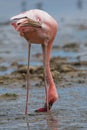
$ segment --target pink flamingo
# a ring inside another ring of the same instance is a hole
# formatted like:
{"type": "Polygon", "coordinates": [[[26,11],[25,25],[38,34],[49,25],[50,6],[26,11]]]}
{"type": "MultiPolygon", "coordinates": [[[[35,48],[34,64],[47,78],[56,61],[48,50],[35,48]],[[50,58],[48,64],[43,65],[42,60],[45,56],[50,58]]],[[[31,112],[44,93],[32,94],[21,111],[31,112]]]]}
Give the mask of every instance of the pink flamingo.
{"type": "Polygon", "coordinates": [[[28,71],[27,82],[27,86],[26,103],[25,114],[27,114],[28,110],[28,103],[29,85],[29,72],[30,54],[30,47],[32,43],[41,44],[43,53],[43,57],[44,71],[44,79],[45,85],[46,99],[44,107],[37,109],[36,112],[45,112],[50,110],[53,104],[58,98],[58,94],[52,76],[50,69],[50,55],[52,47],[53,42],[55,38],[57,32],[58,26],[57,22],[47,13],[44,11],[36,9],[32,10],[30,10],[15,16],[11,18],[11,23],[12,25],[20,34],[22,36],[28,41],[28,59],[28,71]]]}

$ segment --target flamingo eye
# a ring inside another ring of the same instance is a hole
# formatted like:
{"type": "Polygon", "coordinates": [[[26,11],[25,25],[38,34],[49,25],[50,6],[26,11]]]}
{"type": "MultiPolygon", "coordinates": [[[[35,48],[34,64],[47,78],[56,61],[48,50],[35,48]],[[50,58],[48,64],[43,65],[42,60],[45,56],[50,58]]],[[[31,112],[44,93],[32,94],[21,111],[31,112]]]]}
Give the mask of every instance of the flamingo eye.
{"type": "Polygon", "coordinates": [[[22,23],[17,23],[17,25],[20,25],[22,23]]]}

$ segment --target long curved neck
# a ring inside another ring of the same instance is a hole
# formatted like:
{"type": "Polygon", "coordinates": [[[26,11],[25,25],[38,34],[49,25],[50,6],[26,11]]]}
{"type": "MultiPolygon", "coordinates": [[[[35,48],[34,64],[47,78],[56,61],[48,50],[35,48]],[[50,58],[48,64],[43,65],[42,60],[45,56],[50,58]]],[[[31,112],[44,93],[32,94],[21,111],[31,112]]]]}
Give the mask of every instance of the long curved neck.
{"type": "Polygon", "coordinates": [[[55,85],[52,75],[50,67],[50,54],[51,54],[53,39],[52,41],[48,42],[47,46],[47,50],[46,61],[46,75],[47,81],[50,87],[53,88],[55,87],[55,85]]]}
{"type": "Polygon", "coordinates": [[[47,76],[46,74],[47,80],[47,81],[50,87],[54,87],[55,85],[52,75],[50,68],[50,64],[49,62],[46,66],[46,72],[47,76]]]}

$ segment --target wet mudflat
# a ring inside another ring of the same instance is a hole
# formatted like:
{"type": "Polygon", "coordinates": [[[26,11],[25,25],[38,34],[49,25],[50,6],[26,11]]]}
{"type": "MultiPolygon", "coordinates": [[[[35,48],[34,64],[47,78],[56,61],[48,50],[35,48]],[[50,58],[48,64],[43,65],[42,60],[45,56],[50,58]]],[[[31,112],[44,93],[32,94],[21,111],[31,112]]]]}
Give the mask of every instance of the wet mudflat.
{"type": "MultiPolygon", "coordinates": [[[[37,129],[48,130],[46,129],[53,130],[67,130],[65,129],[74,130],[86,130],[87,128],[87,94],[86,96],[87,89],[87,85],[86,87],[87,82],[82,78],[82,81],[84,81],[84,83],[77,83],[79,82],[74,79],[74,84],[73,81],[69,80],[70,81],[62,81],[60,84],[60,81],[57,85],[57,89],[59,94],[59,99],[54,105],[52,109],[49,113],[35,113],[34,110],[39,107],[43,105],[44,101],[44,87],[38,87],[37,85],[33,85],[30,91],[29,111],[28,119],[27,123],[28,122],[30,126],[30,129],[34,130],[37,129]]],[[[24,82],[17,82],[6,85],[8,84],[3,85],[0,88],[3,94],[0,97],[0,129],[3,130],[19,130],[19,129],[23,130],[28,129],[24,113],[25,105],[25,97],[26,91],[23,87],[24,82]]],[[[85,75],[86,77],[87,80],[87,75],[85,75]]],[[[77,77],[78,76],[74,77],[77,78],[77,77]]]]}
{"type": "Polygon", "coordinates": [[[42,106],[43,106],[45,97],[43,78],[42,71],[43,73],[43,68],[42,66],[36,67],[30,67],[30,81],[31,79],[30,87],[29,110],[29,114],[27,120],[27,122],[24,113],[25,109],[26,81],[26,67],[25,65],[19,66],[16,64],[16,69],[18,66],[18,69],[12,73],[6,75],[0,76],[0,93],[1,91],[0,98],[0,130],[20,130],[18,129],[24,130],[28,130],[26,129],[33,130],[62,130],[86,130],[87,128],[87,94],[86,96],[87,90],[87,70],[80,69],[78,68],[82,65],[80,64],[76,69],[76,62],[72,64],[67,62],[66,58],[52,58],[51,61],[51,70],[55,81],[59,96],[59,100],[55,103],[52,109],[49,113],[38,113],[34,112],[34,110],[42,106]],[[28,127],[29,124],[29,129],[28,127]]]}

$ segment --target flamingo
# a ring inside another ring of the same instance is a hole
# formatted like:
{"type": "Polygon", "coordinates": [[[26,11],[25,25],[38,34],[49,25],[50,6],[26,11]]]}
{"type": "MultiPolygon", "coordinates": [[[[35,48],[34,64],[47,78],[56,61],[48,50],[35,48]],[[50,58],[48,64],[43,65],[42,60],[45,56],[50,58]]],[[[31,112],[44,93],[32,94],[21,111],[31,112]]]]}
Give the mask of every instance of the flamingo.
{"type": "Polygon", "coordinates": [[[33,9],[22,13],[12,17],[11,20],[11,24],[15,29],[18,33],[19,31],[20,36],[24,37],[27,40],[28,44],[28,63],[27,80],[27,88],[26,99],[26,103],[25,114],[29,113],[28,112],[28,103],[29,85],[29,72],[30,56],[30,52],[31,44],[35,43],[37,44],[41,44],[42,48],[43,57],[44,75],[45,92],[46,94],[45,102],[44,106],[40,108],[35,110],[37,112],[46,112],[50,111],[51,108],[54,102],[58,99],[58,95],[56,87],[51,73],[50,66],[50,55],[52,48],[53,43],[57,33],[58,27],[58,25],[55,19],[46,12],[42,10],[37,9],[33,9]]]}

